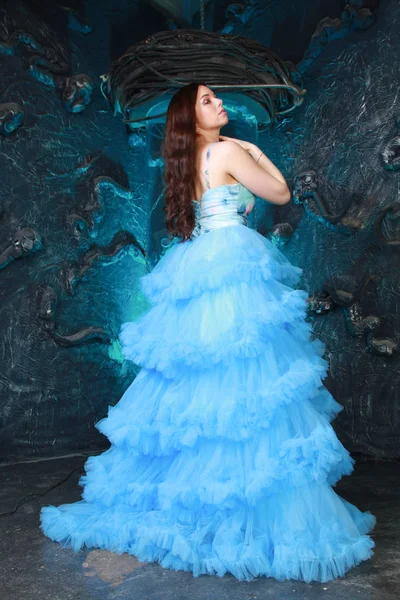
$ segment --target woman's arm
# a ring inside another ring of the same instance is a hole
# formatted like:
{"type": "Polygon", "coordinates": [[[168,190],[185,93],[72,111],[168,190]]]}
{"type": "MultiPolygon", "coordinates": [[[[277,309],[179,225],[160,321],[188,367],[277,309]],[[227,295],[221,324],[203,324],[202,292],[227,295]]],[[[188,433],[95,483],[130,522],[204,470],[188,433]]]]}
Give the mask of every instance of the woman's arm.
{"type": "Polygon", "coordinates": [[[286,184],[286,180],[280,171],[272,162],[255,144],[251,144],[251,148],[248,150],[249,154],[253,157],[257,164],[271,175],[281,182],[286,184]]]}
{"type": "Polygon", "coordinates": [[[228,138],[225,136],[220,136],[224,143],[220,144],[222,152],[221,157],[225,170],[254,194],[259,197],[274,204],[281,205],[290,202],[291,196],[291,192],[283,176],[278,169],[262,152],[258,147],[253,144],[233,138],[228,138]]]}

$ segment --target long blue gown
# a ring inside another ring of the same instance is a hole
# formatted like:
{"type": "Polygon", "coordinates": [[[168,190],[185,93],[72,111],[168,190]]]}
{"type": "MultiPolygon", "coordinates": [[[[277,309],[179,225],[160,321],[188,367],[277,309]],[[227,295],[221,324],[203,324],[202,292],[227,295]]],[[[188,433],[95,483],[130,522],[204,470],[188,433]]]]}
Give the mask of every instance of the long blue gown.
{"type": "Polygon", "coordinates": [[[137,321],[122,324],[120,335],[124,356],[142,368],[120,400],[96,426],[111,442],[110,449],[87,459],[81,480],[82,501],[41,508],[41,529],[47,537],[77,551],[84,545],[133,555],[141,562],[157,562],[167,569],[190,571],[195,575],[232,573],[238,580],[250,580],[257,576],[325,582],[339,576],[373,555],[374,542],[369,535],[377,519],[340,497],[331,487],[343,476],[351,473],[355,461],[336,436],[331,422],[343,408],[322,384],[328,368],[322,341],[312,338],[312,325],[305,320],[307,291],[294,288],[303,270],[291,264],[278,248],[247,224],[247,216],[254,204],[254,195],[240,183],[208,187],[208,164],[212,144],[207,151],[206,190],[200,202],[193,201],[197,221],[192,239],[171,245],[152,271],[141,278],[141,289],[152,305],[137,321]]]}

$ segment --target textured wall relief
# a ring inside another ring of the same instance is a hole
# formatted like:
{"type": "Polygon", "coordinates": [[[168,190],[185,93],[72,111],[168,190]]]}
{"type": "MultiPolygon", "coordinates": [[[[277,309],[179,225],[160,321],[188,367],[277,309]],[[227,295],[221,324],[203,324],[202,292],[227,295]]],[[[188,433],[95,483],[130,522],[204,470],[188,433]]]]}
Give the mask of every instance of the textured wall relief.
{"type": "Polygon", "coordinates": [[[294,195],[291,204],[276,208],[257,198],[253,226],[280,246],[291,261],[303,268],[302,287],[307,288],[315,335],[325,341],[330,367],[326,385],[345,407],[334,425],[349,449],[381,457],[399,456],[399,375],[400,287],[398,175],[399,159],[398,69],[400,6],[393,0],[383,4],[368,0],[293,3],[289,0],[206,3],[204,16],[196,11],[180,22],[165,9],[166,3],[114,2],[112,15],[104,2],[85,1],[81,11],[45,0],[36,7],[20,0],[4,2],[0,10],[0,151],[2,158],[2,185],[0,189],[0,253],[1,301],[0,438],[3,461],[100,447],[106,442],[93,426],[122,395],[138,371],[122,358],[117,339],[120,323],[137,317],[147,304],[138,288],[138,278],[152,267],[163,240],[162,162],[158,153],[166,107],[162,97],[176,89],[173,84],[196,73],[219,93],[231,89],[230,135],[255,141],[283,172],[294,195]]]}

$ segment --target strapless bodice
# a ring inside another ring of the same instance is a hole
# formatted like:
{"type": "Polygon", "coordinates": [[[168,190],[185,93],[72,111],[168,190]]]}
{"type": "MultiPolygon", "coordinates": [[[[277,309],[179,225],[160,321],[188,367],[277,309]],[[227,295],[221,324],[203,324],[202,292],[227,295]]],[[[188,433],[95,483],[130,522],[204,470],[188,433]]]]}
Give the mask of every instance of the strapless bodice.
{"type": "Polygon", "coordinates": [[[201,234],[209,232],[213,230],[237,224],[248,225],[247,215],[250,213],[254,206],[255,200],[255,195],[239,182],[234,184],[223,184],[206,190],[202,196],[200,202],[193,200],[192,202],[195,212],[195,227],[191,237],[196,237],[201,234]]]}

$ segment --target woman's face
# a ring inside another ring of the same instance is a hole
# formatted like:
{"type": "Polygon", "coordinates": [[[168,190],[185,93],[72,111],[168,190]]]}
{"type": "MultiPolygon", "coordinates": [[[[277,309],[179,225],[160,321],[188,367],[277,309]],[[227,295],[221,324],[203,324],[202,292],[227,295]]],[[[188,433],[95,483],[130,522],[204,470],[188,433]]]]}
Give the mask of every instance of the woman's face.
{"type": "Polygon", "coordinates": [[[196,104],[196,108],[197,128],[200,132],[212,129],[220,128],[228,122],[228,115],[223,109],[222,100],[218,98],[211,89],[201,84],[198,89],[196,104]]]}

